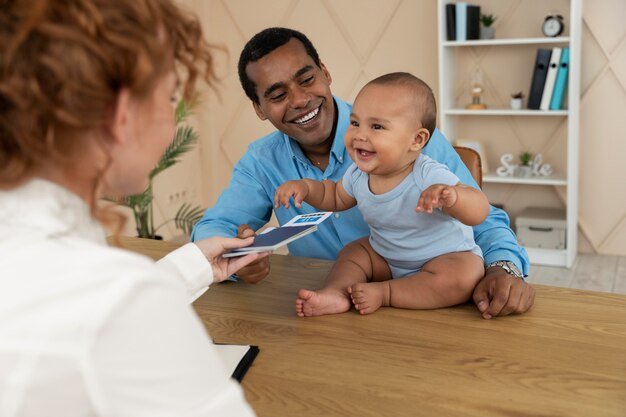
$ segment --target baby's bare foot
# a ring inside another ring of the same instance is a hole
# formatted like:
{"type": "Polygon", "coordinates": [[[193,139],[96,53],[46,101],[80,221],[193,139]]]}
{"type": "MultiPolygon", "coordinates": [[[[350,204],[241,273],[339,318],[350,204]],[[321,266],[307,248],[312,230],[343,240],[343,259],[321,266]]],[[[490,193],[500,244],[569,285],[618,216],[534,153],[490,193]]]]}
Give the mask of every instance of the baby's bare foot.
{"type": "Polygon", "coordinates": [[[325,288],[317,291],[313,291],[302,289],[298,292],[298,298],[296,301],[296,312],[299,317],[305,317],[341,313],[348,311],[350,308],[350,300],[346,294],[339,290],[329,288],[325,288]]]}
{"type": "Polygon", "coordinates": [[[389,283],[385,281],[386,282],[357,283],[348,288],[348,291],[351,297],[352,302],[359,313],[364,315],[373,313],[383,305],[389,305],[389,297],[388,293],[389,283]]]}

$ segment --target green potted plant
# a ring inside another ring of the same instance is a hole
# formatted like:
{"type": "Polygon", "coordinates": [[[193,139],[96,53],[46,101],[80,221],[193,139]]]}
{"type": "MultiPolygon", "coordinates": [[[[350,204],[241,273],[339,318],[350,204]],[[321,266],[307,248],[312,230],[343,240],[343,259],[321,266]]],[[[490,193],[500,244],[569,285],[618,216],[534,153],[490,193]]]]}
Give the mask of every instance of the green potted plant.
{"type": "Polygon", "coordinates": [[[492,24],[497,20],[497,17],[492,14],[481,14],[480,17],[481,26],[480,29],[480,39],[495,39],[495,29],[492,24]]]}
{"type": "Polygon", "coordinates": [[[195,223],[202,217],[205,210],[198,206],[193,206],[189,203],[183,203],[177,212],[174,218],[167,220],[155,227],[153,213],[153,180],[156,175],[179,162],[182,155],[191,150],[193,146],[197,141],[198,134],[191,126],[184,124],[191,111],[189,104],[182,100],[178,104],[175,111],[176,129],[174,137],[155,167],[151,171],[149,175],[149,184],[145,191],[140,194],[125,197],[116,202],[131,209],[136,223],[136,228],[138,237],[154,239],[160,239],[156,232],[162,227],[170,222],[174,222],[175,227],[189,236],[195,223]]]}
{"type": "Polygon", "coordinates": [[[519,156],[520,161],[520,165],[517,169],[517,176],[527,178],[531,176],[532,170],[531,162],[533,155],[527,151],[523,151],[519,156]]]}

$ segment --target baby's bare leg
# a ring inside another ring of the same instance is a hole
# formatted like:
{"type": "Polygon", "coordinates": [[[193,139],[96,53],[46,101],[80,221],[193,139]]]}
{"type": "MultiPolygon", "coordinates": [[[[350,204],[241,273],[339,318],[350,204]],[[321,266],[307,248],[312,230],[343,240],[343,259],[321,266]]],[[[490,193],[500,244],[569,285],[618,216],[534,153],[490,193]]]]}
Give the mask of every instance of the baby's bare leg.
{"type": "Polygon", "coordinates": [[[296,314],[301,317],[341,313],[350,310],[351,300],[347,289],[355,283],[370,281],[374,273],[372,257],[372,253],[377,256],[372,250],[367,237],[349,243],[339,254],[337,260],[328,274],[324,288],[316,291],[301,289],[296,300],[296,314]]]}
{"type": "Polygon", "coordinates": [[[387,261],[372,248],[368,239],[362,243],[363,250],[367,253],[371,265],[371,269],[368,273],[368,278],[366,282],[362,281],[352,284],[348,289],[353,304],[360,314],[370,314],[376,311],[382,306],[388,306],[390,301],[389,296],[389,284],[392,277],[387,261]]]}
{"type": "Polygon", "coordinates": [[[396,279],[390,282],[390,305],[395,307],[413,309],[432,309],[451,306],[465,302],[470,298],[477,283],[484,275],[484,266],[482,258],[470,252],[454,252],[436,257],[425,264],[420,272],[407,277],[396,279]]]}

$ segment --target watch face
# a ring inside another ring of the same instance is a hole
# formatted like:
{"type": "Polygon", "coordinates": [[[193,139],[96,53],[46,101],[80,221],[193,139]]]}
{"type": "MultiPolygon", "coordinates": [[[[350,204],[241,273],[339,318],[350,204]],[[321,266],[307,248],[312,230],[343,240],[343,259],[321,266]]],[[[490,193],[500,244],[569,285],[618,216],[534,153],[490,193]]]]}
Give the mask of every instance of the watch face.
{"type": "Polygon", "coordinates": [[[563,26],[562,22],[555,17],[549,17],[544,21],[542,29],[545,36],[554,37],[559,35],[563,31],[563,26]]]}

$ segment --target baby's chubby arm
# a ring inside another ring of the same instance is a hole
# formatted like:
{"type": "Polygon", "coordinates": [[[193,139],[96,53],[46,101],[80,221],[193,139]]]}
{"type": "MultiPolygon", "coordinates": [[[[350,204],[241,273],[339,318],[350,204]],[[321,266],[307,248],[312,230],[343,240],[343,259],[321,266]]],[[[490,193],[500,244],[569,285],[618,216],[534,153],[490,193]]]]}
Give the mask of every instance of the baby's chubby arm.
{"type": "Polygon", "coordinates": [[[303,201],[318,209],[326,211],[341,211],[346,210],[356,205],[356,200],[349,195],[344,189],[342,184],[327,180],[321,182],[309,179],[287,181],[277,188],[274,199],[275,208],[279,208],[282,204],[285,208],[289,208],[289,199],[293,198],[295,206],[299,208],[303,201]]]}
{"type": "Polygon", "coordinates": [[[459,183],[453,186],[442,184],[436,184],[432,185],[423,191],[418,201],[416,211],[421,212],[432,213],[433,209],[440,208],[447,214],[470,226],[478,225],[486,219],[489,213],[489,203],[485,194],[481,191],[472,187],[459,183]]]}

